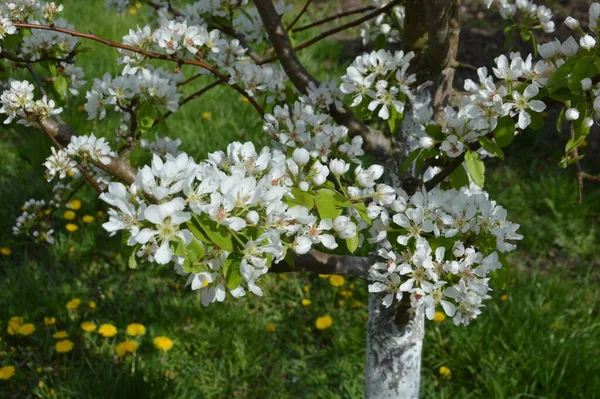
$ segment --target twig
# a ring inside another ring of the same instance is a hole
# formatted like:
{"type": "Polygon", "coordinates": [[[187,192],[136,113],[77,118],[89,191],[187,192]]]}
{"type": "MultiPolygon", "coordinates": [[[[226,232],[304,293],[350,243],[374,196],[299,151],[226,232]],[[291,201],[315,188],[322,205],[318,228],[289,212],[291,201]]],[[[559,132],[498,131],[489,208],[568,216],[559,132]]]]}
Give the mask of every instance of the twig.
{"type": "Polygon", "coordinates": [[[291,23],[289,25],[286,29],[288,31],[290,31],[293,27],[303,15],[307,10],[312,1],[313,0],[307,0],[307,1],[301,10],[291,23]]]}
{"type": "Polygon", "coordinates": [[[248,99],[248,100],[262,117],[264,115],[264,111],[260,105],[244,90],[235,84],[229,82],[229,77],[225,75],[209,64],[202,61],[181,58],[170,55],[161,54],[141,49],[136,47],[115,42],[91,33],[84,33],[55,26],[40,25],[25,23],[15,23],[14,26],[18,28],[22,28],[46,30],[54,31],[70,35],[75,37],[79,37],[102,43],[107,46],[122,49],[141,54],[149,58],[164,60],[176,63],[178,65],[193,65],[198,66],[207,70],[248,99]]]}
{"type": "MultiPolygon", "coordinates": [[[[455,170],[463,163],[466,154],[466,150],[456,158],[455,158],[446,166],[438,173],[431,179],[425,182],[425,187],[427,191],[430,191],[443,181],[455,170]]],[[[467,150],[474,151],[478,150],[482,145],[478,142],[471,144],[467,150]]]]}
{"type": "Polygon", "coordinates": [[[374,6],[367,6],[362,8],[351,10],[343,12],[324,18],[313,23],[296,28],[292,30],[295,33],[303,31],[326,23],[336,19],[352,15],[361,13],[373,10],[378,8],[374,6]]]}
{"type": "Polygon", "coordinates": [[[85,185],[86,181],[85,179],[84,179],[72,190],[64,201],[66,203],[68,203],[73,196],[85,185]]]}
{"type": "MultiPolygon", "coordinates": [[[[578,205],[582,204],[583,198],[583,181],[581,165],[578,159],[575,163],[575,173],[577,182],[578,190],[578,205]]],[[[569,123],[570,133],[571,139],[575,139],[575,132],[574,128],[573,123],[569,123]]],[[[579,155],[577,146],[571,152],[572,156],[576,159],[579,155]]]]}
{"type": "Polygon", "coordinates": [[[451,68],[458,69],[463,69],[470,70],[476,72],[478,71],[478,68],[472,65],[456,61],[449,65],[451,68]]]}
{"type": "Polygon", "coordinates": [[[47,97],[47,94],[44,87],[43,86],[31,63],[26,63],[26,68],[28,69],[36,83],[36,84],[42,95],[47,97]]]}
{"type": "MultiPolygon", "coordinates": [[[[389,11],[403,0],[394,0],[385,6],[374,11],[368,14],[363,17],[333,29],[327,31],[291,49],[295,52],[297,52],[314,44],[321,40],[334,34],[359,25],[381,14],[389,11]]],[[[276,61],[280,58],[276,56],[262,60],[256,64],[261,65],[276,61]]],[[[256,1],[257,7],[258,9],[258,1],[256,1]]]]}
{"type": "MultiPolygon", "coordinates": [[[[78,162],[76,166],[85,178],[92,186],[98,193],[102,193],[103,191],[98,184],[88,173],[78,162]]],[[[43,124],[38,121],[37,122],[41,129],[52,141],[60,150],[64,150],[64,147],[58,142],[54,136],[47,131],[43,124]]]]}

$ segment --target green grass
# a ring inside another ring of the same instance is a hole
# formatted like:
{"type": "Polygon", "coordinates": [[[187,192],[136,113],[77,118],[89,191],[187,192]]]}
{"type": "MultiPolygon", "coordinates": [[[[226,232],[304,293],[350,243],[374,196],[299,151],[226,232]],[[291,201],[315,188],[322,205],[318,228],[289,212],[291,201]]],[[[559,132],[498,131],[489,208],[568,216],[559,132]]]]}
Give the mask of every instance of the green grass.
{"type": "MultiPolygon", "coordinates": [[[[186,280],[168,268],[141,266],[139,270],[129,270],[119,253],[119,237],[108,239],[98,220],[69,235],[60,214],[56,216],[57,244],[43,247],[12,237],[11,228],[23,202],[31,197],[47,198],[50,186],[44,182],[41,164],[49,152],[50,143],[43,136],[28,130],[4,129],[0,131],[0,247],[11,247],[13,255],[0,257],[0,367],[10,364],[17,366],[17,375],[8,381],[0,381],[0,398],[50,397],[50,388],[58,398],[359,398],[363,395],[367,302],[366,283],[348,280],[343,287],[333,288],[326,279],[313,275],[265,276],[264,283],[265,298],[249,297],[203,308],[196,294],[183,286],[186,280]],[[126,339],[125,327],[135,321],[148,327],[135,357],[116,358],[113,345],[126,339]],[[32,336],[17,338],[6,333],[6,324],[12,316],[22,316],[37,327],[32,336]],[[96,333],[84,334],[80,322],[112,323],[120,329],[117,337],[106,341],[96,333]],[[52,333],[66,329],[76,348],[66,355],[54,354],[52,333]],[[173,350],[163,354],[153,347],[152,339],[162,334],[176,341],[173,350]],[[322,331],[315,329],[315,319],[323,315],[333,316],[333,327],[322,331]],[[76,296],[84,301],[76,312],[65,310],[65,303],[76,296]],[[44,327],[43,318],[53,316],[58,320],[56,326],[44,327]],[[87,309],[87,301],[98,302],[95,310],[87,309]],[[303,297],[312,300],[311,306],[301,306],[303,297]]],[[[486,185],[492,197],[508,209],[510,219],[519,223],[525,237],[512,257],[511,278],[504,288],[499,281],[482,315],[468,327],[455,327],[450,320],[427,323],[422,370],[422,398],[592,398],[600,392],[599,303],[596,251],[600,238],[595,226],[599,220],[598,188],[587,185],[583,205],[576,205],[576,189],[572,171],[554,168],[561,146],[539,133],[519,136],[503,164],[491,163],[486,185]],[[442,377],[438,370],[443,365],[452,371],[451,377],[442,377]],[[539,157],[524,156],[522,147],[539,157]]],[[[234,140],[268,143],[257,114],[235,91],[219,86],[168,119],[169,136],[182,138],[184,149],[198,160],[234,140]]],[[[81,31],[92,29],[95,33],[118,40],[133,23],[145,24],[144,8],[136,16],[105,14],[101,1],[88,2],[64,1],[67,17],[81,31]]],[[[344,54],[342,46],[328,40],[301,53],[301,60],[320,78],[339,76],[344,67],[334,63],[344,54]]],[[[114,117],[94,124],[77,108],[82,98],[65,109],[64,118],[79,132],[111,137],[117,123],[114,117]]],[[[85,42],[94,52],[83,54],[78,63],[95,78],[105,72],[118,73],[115,50],[107,53],[102,45],[85,42]]],[[[85,203],[77,218],[106,208],[87,187],[76,195],[85,203]]],[[[208,77],[197,80],[187,91],[193,93],[211,81],[208,77]]],[[[185,67],[183,72],[189,77],[195,70],[185,67]]]]}

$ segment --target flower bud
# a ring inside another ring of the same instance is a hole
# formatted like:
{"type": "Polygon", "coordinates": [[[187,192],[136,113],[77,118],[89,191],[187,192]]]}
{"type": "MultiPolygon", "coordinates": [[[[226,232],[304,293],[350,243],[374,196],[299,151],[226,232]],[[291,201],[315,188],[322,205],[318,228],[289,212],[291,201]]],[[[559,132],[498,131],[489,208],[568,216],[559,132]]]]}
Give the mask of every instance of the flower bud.
{"type": "Polygon", "coordinates": [[[593,124],[593,119],[590,117],[588,117],[584,119],[583,124],[585,128],[591,128],[593,124]]]}
{"type": "Polygon", "coordinates": [[[590,89],[592,85],[592,80],[589,78],[585,78],[581,80],[581,84],[583,92],[584,91],[586,91],[590,89]]]}
{"type": "Polygon", "coordinates": [[[329,164],[330,171],[336,176],[339,176],[345,173],[349,170],[350,165],[345,162],[344,160],[338,159],[332,159],[329,164]]]}
{"type": "Polygon", "coordinates": [[[569,29],[573,30],[577,30],[580,28],[580,24],[579,21],[574,18],[570,16],[565,19],[565,23],[569,29]]]}
{"type": "Polygon", "coordinates": [[[554,21],[549,21],[542,23],[542,28],[545,33],[553,33],[555,30],[555,25],[554,21]]]}
{"type": "Polygon", "coordinates": [[[580,114],[578,110],[575,108],[570,108],[566,110],[565,115],[566,119],[571,121],[579,119],[580,114]]]}
{"type": "Polygon", "coordinates": [[[580,46],[585,49],[590,49],[596,46],[596,41],[593,37],[589,35],[584,35],[580,40],[580,46]]]}
{"type": "Polygon", "coordinates": [[[568,56],[568,57],[576,55],[579,49],[579,47],[577,43],[573,37],[571,36],[561,44],[561,51],[563,55],[568,56]]]}
{"type": "Polygon", "coordinates": [[[306,149],[302,148],[297,148],[292,152],[292,157],[297,164],[301,166],[305,165],[309,161],[310,157],[309,153],[306,149]]]}
{"type": "Polygon", "coordinates": [[[309,189],[309,183],[305,181],[303,181],[299,183],[299,189],[304,192],[308,191],[309,189]]]}
{"type": "Polygon", "coordinates": [[[250,211],[246,216],[246,221],[251,224],[255,224],[258,223],[259,219],[259,214],[255,211],[250,211]]]}
{"type": "Polygon", "coordinates": [[[435,142],[432,138],[428,136],[424,136],[419,139],[419,143],[422,148],[427,149],[431,148],[434,146],[435,142]]]}
{"type": "Polygon", "coordinates": [[[600,96],[599,96],[595,98],[593,103],[593,107],[596,112],[600,113],[600,96]]]}

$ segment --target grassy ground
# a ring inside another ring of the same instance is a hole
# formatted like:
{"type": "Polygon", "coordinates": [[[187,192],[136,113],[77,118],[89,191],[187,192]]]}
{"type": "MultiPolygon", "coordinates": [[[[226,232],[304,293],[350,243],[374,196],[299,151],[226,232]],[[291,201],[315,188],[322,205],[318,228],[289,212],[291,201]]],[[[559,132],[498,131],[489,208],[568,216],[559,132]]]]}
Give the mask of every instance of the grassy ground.
{"type": "MultiPolygon", "coordinates": [[[[0,136],[0,177],[0,246],[12,249],[11,256],[0,256],[0,366],[15,365],[16,376],[7,381],[0,380],[0,397],[145,398],[360,398],[363,394],[367,289],[362,281],[347,281],[335,288],[329,278],[311,275],[265,276],[265,298],[251,297],[203,308],[196,294],[183,287],[184,280],[168,269],[130,270],[118,253],[118,239],[108,239],[100,229],[102,204],[94,199],[93,193],[85,190],[78,194],[84,205],[77,213],[80,231],[69,234],[57,214],[57,244],[49,248],[14,239],[9,232],[22,203],[30,197],[44,198],[49,187],[43,180],[40,166],[49,151],[44,137],[31,132],[2,129],[0,136]],[[146,335],[134,339],[140,344],[135,356],[116,357],[115,345],[128,339],[124,329],[133,321],[145,325],[146,335]],[[27,337],[10,336],[5,329],[10,318],[18,315],[37,329],[27,337]],[[85,333],[79,326],[85,321],[114,324],[119,330],[116,337],[106,339],[95,332],[85,333]],[[65,330],[75,349],[65,354],[55,354],[53,333],[65,330]],[[152,343],[160,335],[174,340],[174,348],[161,353],[152,343]],[[316,318],[331,315],[334,324],[326,330],[315,329],[316,318]],[[66,303],[75,297],[83,300],[77,309],[67,310],[66,303]],[[82,215],[95,215],[95,223],[81,224],[82,215]],[[55,317],[55,325],[44,326],[44,317],[55,317]],[[94,310],[87,303],[96,302],[94,310]]],[[[483,315],[467,328],[453,326],[451,320],[427,324],[422,373],[422,398],[593,398],[600,393],[599,302],[596,250],[599,244],[600,189],[587,185],[583,204],[577,207],[573,172],[554,168],[561,146],[543,133],[518,137],[505,163],[492,165],[487,190],[509,210],[510,219],[522,224],[523,241],[512,258],[511,277],[504,287],[498,284],[483,315]],[[443,377],[438,370],[444,365],[452,374],[443,377]]],[[[170,136],[183,138],[183,148],[198,159],[236,139],[267,143],[254,110],[231,90],[221,86],[169,118],[170,136]]],[[[67,17],[79,29],[118,39],[134,21],[144,23],[143,8],[135,15],[105,15],[101,1],[86,2],[64,1],[67,17]]],[[[301,54],[303,62],[320,76],[337,76],[341,68],[335,64],[344,49],[331,40],[301,54]]],[[[72,103],[63,116],[80,132],[109,135],[115,120],[94,124],[72,103]]],[[[79,61],[86,71],[118,72],[114,52],[108,55],[100,45],[89,44],[95,51],[79,61]]],[[[210,81],[206,78],[188,89],[192,92],[210,81]]]]}

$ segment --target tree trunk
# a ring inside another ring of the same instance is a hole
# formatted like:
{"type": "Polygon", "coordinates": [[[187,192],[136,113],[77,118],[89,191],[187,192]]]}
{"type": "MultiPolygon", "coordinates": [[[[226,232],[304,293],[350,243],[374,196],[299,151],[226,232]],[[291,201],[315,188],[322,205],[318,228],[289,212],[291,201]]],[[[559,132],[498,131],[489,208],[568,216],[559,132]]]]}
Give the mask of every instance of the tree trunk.
{"type": "MultiPolygon", "coordinates": [[[[386,308],[381,305],[385,293],[371,293],[369,297],[369,311],[365,382],[365,399],[390,399],[395,398],[410,399],[419,398],[421,358],[424,333],[424,312],[417,313],[411,310],[408,295],[400,302],[386,308]]],[[[413,62],[413,69],[417,74],[420,85],[416,94],[416,103],[430,103],[436,115],[447,105],[452,89],[454,70],[448,66],[455,60],[458,41],[459,28],[458,17],[459,0],[407,0],[403,47],[404,51],[414,51],[416,56],[413,62]]],[[[408,154],[405,138],[415,131],[417,123],[412,116],[412,111],[408,108],[399,132],[394,132],[394,147],[381,161],[385,167],[388,184],[394,187],[402,186],[404,176],[399,174],[400,167],[408,154]]]]}

